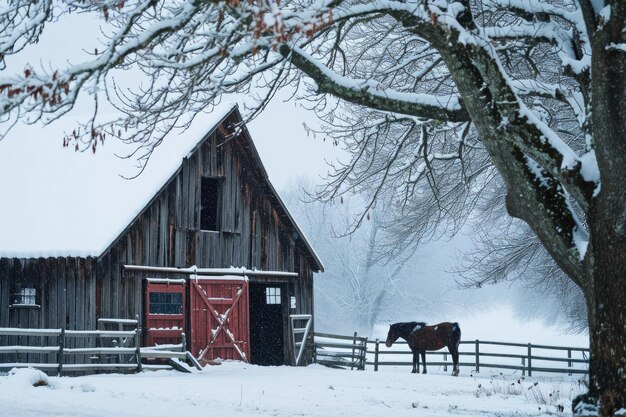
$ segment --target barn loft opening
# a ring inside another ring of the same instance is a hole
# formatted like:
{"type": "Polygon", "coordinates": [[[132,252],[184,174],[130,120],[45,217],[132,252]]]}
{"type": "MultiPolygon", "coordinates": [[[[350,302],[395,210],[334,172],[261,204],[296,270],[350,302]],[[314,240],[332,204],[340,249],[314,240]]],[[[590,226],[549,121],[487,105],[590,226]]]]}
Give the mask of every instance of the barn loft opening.
{"type": "Polygon", "coordinates": [[[212,231],[219,231],[219,204],[221,196],[221,181],[219,178],[209,177],[202,177],[201,184],[201,201],[200,224],[201,230],[212,231]]]}

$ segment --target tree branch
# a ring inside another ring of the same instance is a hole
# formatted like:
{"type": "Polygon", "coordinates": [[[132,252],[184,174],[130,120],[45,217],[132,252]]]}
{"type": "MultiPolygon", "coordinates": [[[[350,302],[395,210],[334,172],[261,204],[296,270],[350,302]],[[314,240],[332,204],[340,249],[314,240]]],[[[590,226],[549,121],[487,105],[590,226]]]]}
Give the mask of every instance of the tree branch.
{"type": "Polygon", "coordinates": [[[372,80],[356,80],[340,76],[317,61],[300,48],[282,44],[279,51],[284,57],[289,58],[293,65],[313,79],[316,83],[320,94],[327,93],[352,103],[383,111],[392,112],[424,118],[455,122],[465,121],[469,120],[469,115],[456,95],[441,96],[413,93],[404,93],[385,88],[381,85],[372,80]]]}

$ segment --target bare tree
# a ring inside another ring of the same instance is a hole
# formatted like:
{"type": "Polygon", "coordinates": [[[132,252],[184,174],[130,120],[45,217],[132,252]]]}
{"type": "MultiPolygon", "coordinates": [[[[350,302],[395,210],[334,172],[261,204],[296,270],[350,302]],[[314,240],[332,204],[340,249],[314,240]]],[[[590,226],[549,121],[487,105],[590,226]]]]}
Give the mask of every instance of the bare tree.
{"type": "Polygon", "coordinates": [[[310,237],[313,244],[325,263],[325,273],[316,278],[317,303],[325,307],[316,309],[316,323],[342,331],[355,329],[360,333],[371,334],[375,324],[383,320],[391,321],[402,315],[412,317],[430,310],[432,306],[428,299],[428,294],[423,291],[417,292],[407,284],[411,279],[408,275],[408,271],[414,263],[414,259],[402,259],[385,263],[376,262],[374,254],[377,246],[377,236],[381,229],[378,218],[383,216],[381,207],[375,210],[361,227],[349,234],[341,234],[350,227],[360,208],[354,208],[349,202],[341,203],[322,203],[311,197],[313,186],[310,182],[304,180],[292,186],[286,195],[285,200],[294,215],[310,237]]]}
{"type": "MultiPolygon", "coordinates": [[[[103,19],[104,44],[88,62],[48,72],[30,67],[0,83],[0,110],[7,121],[59,117],[71,110],[80,90],[92,95],[96,111],[104,98],[127,115],[115,124],[99,125],[97,111],[85,129],[67,137],[68,145],[94,147],[97,141],[111,136],[139,143],[148,155],[174,125],[186,123],[225,92],[259,92],[258,112],[277,89],[286,84],[299,85],[323,118],[336,130],[333,135],[355,153],[351,165],[339,169],[330,197],[351,190],[371,190],[372,205],[383,192],[390,192],[402,220],[442,220],[454,227],[471,208],[484,185],[498,174],[505,185],[507,212],[527,223],[554,261],[585,294],[590,330],[591,356],[589,394],[575,402],[575,412],[605,415],[622,414],[626,404],[626,256],[626,194],[623,186],[626,175],[626,3],[621,0],[487,0],[381,0],[375,1],[339,0],[111,1],[107,0],[55,2],[15,0],[0,8],[0,55],[15,54],[44,34],[43,27],[69,12],[98,13],[103,19]],[[140,69],[145,79],[134,91],[118,88],[106,78],[117,69],[140,69]],[[361,106],[358,112],[346,105],[336,109],[337,101],[361,106]],[[421,200],[430,217],[423,219],[421,200]],[[355,131],[344,134],[352,123],[355,131]]],[[[406,232],[398,237],[400,247],[420,239],[397,222],[395,226],[406,232]]]]}
{"type": "Polygon", "coordinates": [[[556,320],[565,322],[570,331],[580,333],[588,330],[587,313],[582,290],[571,281],[549,256],[541,244],[528,227],[522,222],[512,222],[510,218],[501,218],[491,221],[479,218],[473,222],[473,240],[477,245],[474,249],[464,253],[464,262],[456,268],[461,278],[457,281],[462,288],[482,287],[486,285],[498,284],[507,281],[516,283],[524,289],[528,297],[520,297],[517,304],[519,310],[523,310],[530,298],[534,301],[527,312],[529,316],[542,317],[550,317],[551,322],[556,320]],[[538,294],[543,301],[539,310],[537,300],[538,294]]]}
{"type": "MultiPolygon", "coordinates": [[[[532,303],[532,314],[548,316],[565,321],[571,331],[583,332],[588,330],[587,313],[582,290],[570,280],[549,255],[526,223],[508,216],[504,207],[505,185],[500,181],[494,181],[494,187],[489,187],[482,191],[480,202],[472,214],[473,218],[471,222],[472,236],[475,246],[472,250],[466,251],[462,265],[457,266],[456,270],[462,278],[458,281],[462,288],[481,287],[506,281],[519,282],[535,301],[539,292],[544,300],[541,310],[536,310],[538,303],[532,303]]],[[[519,310],[528,300],[522,298],[519,304],[519,310]]]]}

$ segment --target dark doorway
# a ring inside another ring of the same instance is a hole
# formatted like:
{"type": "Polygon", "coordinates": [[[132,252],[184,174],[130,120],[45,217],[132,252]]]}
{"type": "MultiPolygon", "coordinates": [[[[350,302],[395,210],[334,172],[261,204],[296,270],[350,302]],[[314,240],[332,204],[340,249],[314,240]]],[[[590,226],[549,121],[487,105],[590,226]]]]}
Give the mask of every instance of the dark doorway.
{"type": "Polygon", "coordinates": [[[277,283],[250,283],[249,290],[250,314],[250,343],[251,363],[261,365],[284,365],[284,330],[285,322],[283,313],[287,295],[287,285],[277,283]]]}
{"type": "Polygon", "coordinates": [[[201,177],[201,198],[200,221],[200,226],[201,230],[212,231],[219,231],[220,229],[219,212],[222,181],[218,178],[201,177]]]}

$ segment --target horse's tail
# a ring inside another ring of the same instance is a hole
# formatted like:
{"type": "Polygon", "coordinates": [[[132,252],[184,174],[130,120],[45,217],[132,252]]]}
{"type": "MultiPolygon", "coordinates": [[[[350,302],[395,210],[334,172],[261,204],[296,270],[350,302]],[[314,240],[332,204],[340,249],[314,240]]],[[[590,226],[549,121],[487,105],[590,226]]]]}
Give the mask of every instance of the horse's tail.
{"type": "Polygon", "coordinates": [[[461,337],[461,330],[459,324],[456,322],[454,322],[452,328],[452,330],[454,337],[458,347],[461,337]]]}

